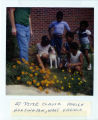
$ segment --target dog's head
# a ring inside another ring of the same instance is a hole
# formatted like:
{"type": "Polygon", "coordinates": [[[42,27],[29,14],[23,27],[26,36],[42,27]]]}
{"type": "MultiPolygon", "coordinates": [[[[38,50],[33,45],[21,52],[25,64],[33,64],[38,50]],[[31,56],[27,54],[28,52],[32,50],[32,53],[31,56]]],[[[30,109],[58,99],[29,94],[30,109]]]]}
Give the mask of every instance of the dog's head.
{"type": "Polygon", "coordinates": [[[50,53],[51,53],[55,54],[56,52],[54,48],[52,47],[50,47],[48,51],[50,53]]]}

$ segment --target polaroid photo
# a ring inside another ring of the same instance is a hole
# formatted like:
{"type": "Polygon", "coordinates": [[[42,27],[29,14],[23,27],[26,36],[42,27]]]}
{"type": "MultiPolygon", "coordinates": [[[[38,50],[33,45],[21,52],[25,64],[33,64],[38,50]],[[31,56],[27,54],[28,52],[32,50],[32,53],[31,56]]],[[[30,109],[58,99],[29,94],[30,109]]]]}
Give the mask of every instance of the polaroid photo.
{"type": "Polygon", "coordinates": [[[8,0],[8,2],[2,1],[0,8],[1,13],[0,20],[1,27],[0,30],[0,49],[1,59],[0,66],[1,83],[0,94],[1,98],[0,102],[1,107],[0,112],[0,118],[4,120],[44,120],[66,120],[98,120],[97,112],[98,108],[97,101],[98,96],[97,81],[97,29],[97,23],[98,19],[97,14],[97,6],[98,2],[96,0],[80,1],[66,1],[68,0],[62,1],[55,0],[51,1],[40,0],[36,1],[35,0],[27,1],[24,0],[20,1],[15,0],[15,1],[8,0]]]}

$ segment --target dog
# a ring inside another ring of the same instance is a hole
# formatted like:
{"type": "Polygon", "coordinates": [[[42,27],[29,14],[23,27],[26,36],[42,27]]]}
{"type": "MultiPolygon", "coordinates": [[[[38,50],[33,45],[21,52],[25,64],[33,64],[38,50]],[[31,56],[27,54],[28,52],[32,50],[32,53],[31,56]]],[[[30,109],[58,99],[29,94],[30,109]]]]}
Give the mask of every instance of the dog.
{"type": "Polygon", "coordinates": [[[55,68],[57,68],[57,55],[55,50],[54,47],[51,46],[49,49],[48,53],[49,52],[50,67],[51,68],[53,68],[53,62],[55,62],[55,68]]]}

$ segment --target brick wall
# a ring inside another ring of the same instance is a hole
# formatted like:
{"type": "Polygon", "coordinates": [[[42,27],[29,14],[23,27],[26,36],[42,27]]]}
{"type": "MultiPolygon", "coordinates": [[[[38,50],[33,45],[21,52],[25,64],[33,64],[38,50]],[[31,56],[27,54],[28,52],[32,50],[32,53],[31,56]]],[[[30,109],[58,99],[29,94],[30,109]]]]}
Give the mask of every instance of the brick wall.
{"type": "Polygon", "coordinates": [[[58,10],[59,12],[59,10],[63,12],[64,16],[63,20],[68,22],[69,25],[72,31],[76,29],[78,26],[79,28],[79,24],[81,20],[87,20],[89,23],[89,28],[91,31],[93,35],[94,27],[94,9],[92,8],[31,8],[32,22],[32,26],[34,33],[34,39],[32,36],[31,41],[32,44],[39,42],[40,42],[42,36],[44,35],[48,35],[48,27],[51,22],[57,18],[55,17],[57,12],[58,10]]]}

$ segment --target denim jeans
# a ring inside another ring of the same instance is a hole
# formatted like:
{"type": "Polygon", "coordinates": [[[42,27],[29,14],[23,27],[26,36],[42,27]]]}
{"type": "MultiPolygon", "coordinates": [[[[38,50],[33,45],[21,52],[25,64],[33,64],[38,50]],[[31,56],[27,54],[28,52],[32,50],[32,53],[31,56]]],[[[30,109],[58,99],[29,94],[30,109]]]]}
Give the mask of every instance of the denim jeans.
{"type": "Polygon", "coordinates": [[[23,57],[27,62],[28,60],[28,52],[30,37],[30,27],[29,26],[25,26],[20,24],[16,24],[17,36],[16,34],[17,39],[20,52],[20,57],[21,61],[23,57]]]}
{"type": "Polygon", "coordinates": [[[56,50],[58,57],[61,57],[61,53],[62,43],[62,37],[57,36],[53,36],[53,39],[51,41],[51,45],[55,47],[56,49],[56,50]]]}

